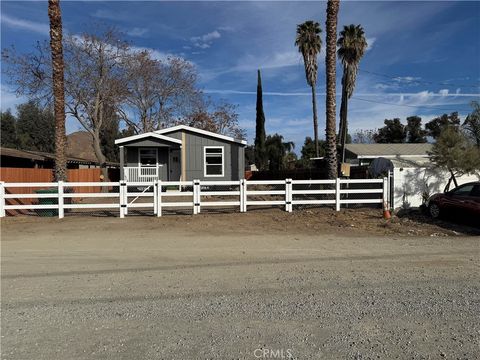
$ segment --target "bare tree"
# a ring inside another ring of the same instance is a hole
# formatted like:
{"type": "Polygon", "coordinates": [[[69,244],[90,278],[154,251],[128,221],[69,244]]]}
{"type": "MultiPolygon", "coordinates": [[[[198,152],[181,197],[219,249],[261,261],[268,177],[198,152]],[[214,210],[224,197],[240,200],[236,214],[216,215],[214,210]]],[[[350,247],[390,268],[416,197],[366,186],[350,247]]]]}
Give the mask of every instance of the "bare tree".
{"type": "Polygon", "coordinates": [[[201,92],[196,88],[197,74],[193,65],[181,58],[171,57],[161,61],[152,58],[150,52],[142,51],[131,54],[128,60],[128,94],[120,110],[121,118],[128,124],[134,127],[137,133],[142,133],[156,130],[166,127],[196,111],[201,105],[201,92]]]}
{"type": "MultiPolygon", "coordinates": [[[[103,178],[108,180],[108,172],[106,168],[106,159],[101,146],[100,131],[105,124],[104,117],[108,108],[117,108],[127,94],[125,69],[123,65],[129,54],[130,49],[127,43],[121,41],[116,31],[109,29],[98,34],[84,34],[80,36],[67,36],[64,41],[65,69],[65,88],[67,113],[77,119],[84,128],[91,134],[94,152],[101,166],[103,178]]],[[[37,43],[33,53],[17,55],[14,50],[4,50],[1,57],[10,65],[7,70],[11,82],[16,85],[17,94],[26,95],[47,103],[52,101],[52,76],[51,63],[46,56],[47,50],[46,44],[37,43]]]]}
{"type": "Polygon", "coordinates": [[[374,129],[367,129],[365,130],[361,129],[354,132],[353,137],[353,143],[362,144],[370,144],[375,143],[375,136],[378,130],[374,129]]]}
{"type": "Polygon", "coordinates": [[[187,117],[177,122],[183,124],[185,124],[197,128],[233,137],[237,139],[245,139],[246,135],[244,130],[239,125],[238,118],[238,114],[236,111],[236,106],[221,100],[218,104],[213,104],[209,98],[204,102],[203,106],[196,111],[192,113],[187,117]]]}
{"type": "Polygon", "coordinates": [[[71,36],[67,38],[68,55],[66,57],[69,62],[67,69],[67,90],[70,100],[67,106],[69,113],[75,117],[92,136],[94,153],[101,165],[103,177],[108,180],[108,173],[106,167],[106,159],[102,150],[100,132],[105,123],[105,116],[109,107],[115,110],[126,96],[126,74],[123,64],[129,52],[129,47],[127,43],[121,41],[117,33],[113,30],[108,30],[99,35],[91,34],[85,34],[80,37],[71,36]]]}

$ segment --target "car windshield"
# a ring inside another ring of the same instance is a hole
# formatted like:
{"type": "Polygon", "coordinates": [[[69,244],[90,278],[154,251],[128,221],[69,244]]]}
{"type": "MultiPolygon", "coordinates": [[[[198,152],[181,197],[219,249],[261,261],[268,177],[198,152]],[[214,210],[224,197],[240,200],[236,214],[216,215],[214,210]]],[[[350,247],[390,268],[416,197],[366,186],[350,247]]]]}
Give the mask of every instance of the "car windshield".
{"type": "Polygon", "coordinates": [[[471,192],[470,196],[476,197],[480,197],[480,185],[475,185],[473,188],[472,192],[471,192]]]}
{"type": "Polygon", "coordinates": [[[465,185],[453,190],[452,191],[452,195],[459,196],[469,196],[472,190],[474,185],[465,185]]]}

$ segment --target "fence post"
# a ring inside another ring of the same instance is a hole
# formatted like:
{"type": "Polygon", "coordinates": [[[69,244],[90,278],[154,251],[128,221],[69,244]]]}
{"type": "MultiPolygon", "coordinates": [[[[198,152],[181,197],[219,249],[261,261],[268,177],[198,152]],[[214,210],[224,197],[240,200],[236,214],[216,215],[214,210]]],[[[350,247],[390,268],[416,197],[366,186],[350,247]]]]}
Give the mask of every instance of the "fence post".
{"type": "Polygon", "coordinates": [[[123,185],[124,189],[123,188],[124,205],[124,214],[127,215],[128,215],[128,189],[127,182],[124,181],[123,185]]]}
{"type": "Polygon", "coordinates": [[[194,214],[199,214],[201,210],[201,197],[200,193],[201,191],[200,184],[200,180],[196,179],[198,180],[193,180],[193,190],[194,210],[194,214]]]}
{"type": "Polygon", "coordinates": [[[157,193],[158,195],[157,189],[158,191],[157,186],[158,184],[154,179],[153,184],[153,189],[152,187],[153,193],[153,208],[154,216],[157,212],[157,193]]]}
{"type": "Polygon", "coordinates": [[[57,182],[58,186],[58,217],[61,218],[59,219],[64,218],[64,183],[63,181],[59,181],[57,182]]]}
{"type": "Polygon", "coordinates": [[[293,209],[292,202],[292,179],[288,178],[285,181],[285,211],[290,212],[292,212],[292,207],[293,209]]]}
{"type": "Polygon", "coordinates": [[[340,207],[341,191],[341,187],[340,178],[337,177],[336,179],[335,186],[335,199],[336,211],[340,211],[340,207]]]}
{"type": "Polygon", "coordinates": [[[245,179],[243,179],[243,212],[247,212],[247,180],[245,179]]]}
{"type": "Polygon", "coordinates": [[[162,215],[162,182],[161,180],[157,180],[157,199],[156,197],[157,203],[157,217],[161,217],[162,215]]]}
{"type": "Polygon", "coordinates": [[[382,207],[383,205],[386,209],[390,209],[389,207],[388,190],[388,179],[389,178],[385,177],[383,179],[383,202],[382,207]]]}
{"type": "Polygon", "coordinates": [[[239,182],[239,196],[240,206],[239,211],[242,212],[243,212],[243,179],[240,179],[239,182]]]}
{"type": "Polygon", "coordinates": [[[4,182],[0,182],[0,217],[5,217],[5,184],[4,182]]]}
{"type": "Polygon", "coordinates": [[[124,191],[125,183],[122,181],[120,181],[119,184],[119,196],[120,214],[120,218],[124,218],[125,214],[125,207],[126,205],[124,203],[124,191]]]}
{"type": "Polygon", "coordinates": [[[192,181],[193,197],[193,214],[196,215],[198,210],[197,207],[197,189],[196,180],[194,180],[192,181]]]}
{"type": "Polygon", "coordinates": [[[394,206],[394,202],[392,189],[393,185],[393,171],[389,171],[388,174],[388,187],[387,194],[388,202],[390,207],[394,206]]]}

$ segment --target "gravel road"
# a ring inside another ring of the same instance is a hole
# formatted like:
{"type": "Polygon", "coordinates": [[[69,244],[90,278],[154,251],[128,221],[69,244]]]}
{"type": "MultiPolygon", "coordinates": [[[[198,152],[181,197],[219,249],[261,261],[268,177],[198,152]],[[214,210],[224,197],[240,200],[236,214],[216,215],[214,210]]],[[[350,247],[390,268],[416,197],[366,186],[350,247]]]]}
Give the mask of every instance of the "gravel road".
{"type": "Polygon", "coordinates": [[[79,218],[51,219],[19,218],[2,220],[2,359],[259,359],[272,358],[325,359],[480,359],[480,237],[445,237],[370,236],[331,232],[264,221],[261,233],[248,226],[248,217],[240,225],[232,221],[236,215],[215,216],[189,216],[157,219],[144,217],[119,218],[79,218]]]}

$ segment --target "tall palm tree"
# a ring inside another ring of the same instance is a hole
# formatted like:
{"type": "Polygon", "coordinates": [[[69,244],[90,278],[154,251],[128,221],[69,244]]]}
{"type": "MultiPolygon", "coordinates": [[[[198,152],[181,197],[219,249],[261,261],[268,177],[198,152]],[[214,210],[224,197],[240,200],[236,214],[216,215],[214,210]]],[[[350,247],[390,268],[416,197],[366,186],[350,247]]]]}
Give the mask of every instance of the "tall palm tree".
{"type": "Polygon", "coordinates": [[[340,33],[340,37],[337,42],[338,49],[337,53],[343,65],[342,88],[342,95],[340,111],[339,142],[341,146],[342,162],[345,162],[345,144],[348,131],[347,112],[348,114],[348,99],[350,99],[353,93],[355,85],[359,64],[359,63],[365,52],[367,47],[367,43],[364,31],[361,25],[354,25],[353,24],[346,26],[340,33]]]}
{"type": "Polygon", "coordinates": [[[52,59],[52,71],[54,103],[55,125],[55,179],[58,181],[65,181],[67,178],[66,161],[66,146],[65,123],[65,106],[64,83],[64,65],[62,39],[62,22],[60,4],[60,0],[48,0],[48,13],[50,21],[50,43],[52,59]]]}
{"type": "Polygon", "coordinates": [[[333,179],[337,177],[337,160],[336,137],[336,50],[337,28],[337,20],[339,8],[339,0],[329,0],[327,4],[326,35],[326,150],[327,170],[328,178],[333,179]]]}
{"type": "Polygon", "coordinates": [[[303,57],[305,69],[306,79],[309,86],[311,86],[312,92],[313,121],[314,127],[314,136],[316,157],[319,157],[318,133],[318,124],[316,100],[316,92],[315,88],[316,86],[318,66],[317,57],[321,49],[321,39],[319,35],[321,32],[320,26],[318,22],[311,21],[307,21],[297,26],[297,33],[295,43],[303,57]]]}

